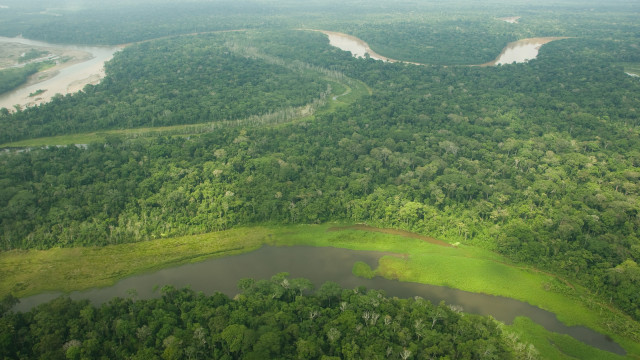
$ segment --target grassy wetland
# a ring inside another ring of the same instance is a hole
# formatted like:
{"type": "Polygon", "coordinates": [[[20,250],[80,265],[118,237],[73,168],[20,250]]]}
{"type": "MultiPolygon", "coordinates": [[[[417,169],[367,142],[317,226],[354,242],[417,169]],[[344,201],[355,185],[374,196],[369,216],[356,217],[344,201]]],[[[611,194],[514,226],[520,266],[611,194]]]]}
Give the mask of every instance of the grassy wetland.
{"type": "MultiPolygon", "coordinates": [[[[633,338],[638,326],[621,314],[613,312],[604,304],[598,303],[587,291],[551,274],[541,272],[532,267],[514,263],[494,253],[467,246],[445,246],[428,242],[416,234],[391,234],[381,229],[371,228],[367,231],[354,229],[338,224],[321,225],[269,226],[240,228],[216,233],[162,239],[146,242],[101,247],[16,251],[0,253],[0,270],[6,275],[0,284],[0,293],[24,296],[50,291],[68,292],[112,285],[119,280],[137,274],[150,272],[190,263],[252,251],[264,245],[286,246],[301,245],[377,251],[394,254],[382,257],[377,268],[372,269],[363,263],[354,263],[354,274],[365,277],[380,276],[392,279],[449,287],[469,291],[514,298],[556,313],[559,319],[568,325],[584,325],[610,335],[632,355],[640,351],[633,338]],[[619,333],[611,330],[612,324],[617,324],[619,333]]],[[[525,337],[549,358],[562,358],[570,354],[588,354],[593,358],[618,358],[613,354],[596,350],[565,335],[556,335],[525,319],[517,319],[515,323],[506,328],[525,337]],[[544,346],[545,341],[552,341],[553,347],[544,346]]]]}

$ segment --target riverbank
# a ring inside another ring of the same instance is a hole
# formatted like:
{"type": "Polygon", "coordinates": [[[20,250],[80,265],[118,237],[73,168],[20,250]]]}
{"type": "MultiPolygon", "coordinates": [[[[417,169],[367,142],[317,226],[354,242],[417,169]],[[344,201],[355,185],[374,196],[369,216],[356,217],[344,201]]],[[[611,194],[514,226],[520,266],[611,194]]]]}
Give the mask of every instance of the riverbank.
{"type": "Polygon", "coordinates": [[[214,233],[103,247],[18,251],[0,253],[0,273],[5,274],[0,281],[0,295],[11,293],[20,297],[51,291],[67,292],[111,285],[121,279],[134,275],[217,257],[221,257],[255,250],[263,245],[286,246],[296,245],[325,246],[358,250],[371,250],[403,255],[383,257],[375,270],[378,275],[401,280],[449,287],[469,291],[503,296],[521,300],[557,314],[559,319],[567,325],[584,325],[611,336],[631,354],[640,355],[638,324],[592,299],[585,290],[579,287],[572,289],[554,277],[510,262],[499,255],[473,247],[446,247],[417,238],[410,238],[405,235],[349,229],[331,231],[327,230],[340,224],[321,225],[269,226],[242,228],[214,233]]]}
{"type": "MultiPolygon", "coordinates": [[[[566,39],[569,37],[538,37],[524,39],[509,43],[505,46],[500,54],[492,61],[483,64],[467,66],[479,66],[483,67],[510,64],[514,62],[519,63],[523,63],[536,58],[539,50],[543,45],[556,40],[566,39]]],[[[297,29],[302,30],[320,32],[328,36],[331,45],[345,51],[351,52],[353,56],[361,58],[367,55],[373,59],[393,63],[402,63],[423,66],[427,66],[428,64],[399,60],[383,56],[372,50],[368,43],[359,38],[351,35],[338,32],[312,29],[297,29]]]]}
{"type": "Polygon", "coordinates": [[[47,53],[47,59],[55,61],[56,65],[46,70],[35,73],[23,84],[13,90],[3,93],[0,97],[0,108],[4,107],[11,111],[15,110],[14,105],[21,108],[35,106],[48,102],[57,94],[67,95],[80,91],[87,85],[97,85],[105,76],[104,63],[112,58],[115,52],[120,50],[125,46],[105,47],[86,47],[51,44],[19,38],[8,38],[0,37],[0,64],[5,67],[19,65],[20,55],[31,50],[47,53]],[[28,96],[39,90],[45,90],[37,97],[28,96]]]}
{"type": "Polygon", "coordinates": [[[522,63],[536,58],[541,47],[550,42],[559,40],[568,39],[568,37],[538,37],[536,38],[528,38],[509,43],[493,61],[478,65],[483,67],[509,64],[514,63],[522,63]]]}
{"type": "Polygon", "coordinates": [[[342,50],[351,52],[353,56],[363,58],[367,56],[375,60],[380,60],[393,63],[404,63],[416,65],[427,65],[422,63],[403,61],[390,58],[381,55],[372,50],[368,43],[367,43],[361,39],[351,35],[338,32],[313,29],[299,29],[297,30],[320,32],[328,36],[331,45],[339,48],[342,50]]]}

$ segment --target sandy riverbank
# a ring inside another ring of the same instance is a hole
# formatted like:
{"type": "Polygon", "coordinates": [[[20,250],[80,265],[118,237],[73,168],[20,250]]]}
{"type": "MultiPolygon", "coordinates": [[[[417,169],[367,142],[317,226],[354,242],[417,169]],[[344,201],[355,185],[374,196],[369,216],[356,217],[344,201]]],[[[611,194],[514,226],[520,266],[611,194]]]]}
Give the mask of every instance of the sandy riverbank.
{"type": "Polygon", "coordinates": [[[536,58],[539,50],[543,45],[553,41],[565,39],[569,37],[539,37],[533,38],[524,39],[509,43],[494,60],[478,66],[492,66],[510,64],[514,62],[519,63],[525,62],[536,58]]]}
{"type": "MultiPolygon", "coordinates": [[[[536,57],[541,46],[555,40],[565,39],[568,37],[540,37],[534,38],[524,39],[507,44],[500,54],[493,61],[483,64],[468,66],[492,66],[506,64],[510,64],[514,62],[519,63],[525,62],[536,57]]],[[[374,52],[366,42],[354,36],[338,32],[322,30],[303,29],[298,30],[304,30],[320,32],[328,36],[331,45],[352,53],[354,57],[363,57],[367,54],[373,59],[396,63],[403,63],[417,65],[429,65],[422,63],[403,61],[386,57],[374,52]]]]}
{"type": "Polygon", "coordinates": [[[328,36],[331,45],[346,51],[350,51],[355,57],[365,57],[366,53],[372,59],[395,63],[405,63],[417,65],[426,65],[418,63],[403,61],[390,58],[381,55],[372,50],[368,44],[361,39],[354,36],[338,32],[322,30],[308,29],[298,29],[303,30],[320,32],[328,36]]]}
{"type": "Polygon", "coordinates": [[[0,95],[0,108],[4,107],[10,110],[14,110],[16,105],[21,108],[35,106],[49,101],[57,94],[65,95],[81,91],[87,84],[96,85],[105,76],[104,63],[112,58],[116,51],[121,50],[124,46],[114,47],[83,47],[54,45],[48,46],[25,39],[26,44],[20,43],[21,39],[5,39],[6,41],[0,43],[1,54],[0,59],[0,64],[6,67],[19,65],[18,60],[21,54],[32,49],[48,52],[48,57],[56,60],[56,65],[50,68],[32,75],[25,84],[9,92],[0,95]],[[29,96],[34,93],[40,93],[36,96],[29,96]]]}

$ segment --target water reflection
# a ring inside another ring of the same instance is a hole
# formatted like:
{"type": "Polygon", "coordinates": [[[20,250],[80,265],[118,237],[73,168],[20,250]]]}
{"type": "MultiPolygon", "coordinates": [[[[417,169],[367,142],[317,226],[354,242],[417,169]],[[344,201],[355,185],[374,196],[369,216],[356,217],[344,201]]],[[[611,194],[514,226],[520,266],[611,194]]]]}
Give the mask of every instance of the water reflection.
{"type": "Polygon", "coordinates": [[[331,45],[345,51],[351,52],[354,57],[364,58],[367,53],[372,59],[378,60],[389,61],[389,59],[378,54],[371,50],[368,44],[362,40],[356,37],[341,33],[326,31],[320,31],[328,36],[331,45]]]}
{"type": "Polygon", "coordinates": [[[561,37],[547,37],[543,38],[535,38],[525,39],[510,43],[506,46],[496,60],[486,64],[487,66],[494,65],[500,65],[516,63],[524,63],[536,58],[540,49],[543,45],[555,40],[566,39],[561,37]]]}
{"type": "MultiPolygon", "coordinates": [[[[217,290],[233,297],[238,291],[236,285],[241,278],[267,279],[279,272],[288,272],[291,276],[309,278],[317,287],[326,281],[334,281],[346,288],[355,288],[359,286],[384,290],[388,295],[406,298],[420,295],[434,303],[438,303],[443,300],[449,304],[460,305],[466,312],[491,316],[510,325],[517,316],[526,316],[551,331],[570,335],[579,340],[595,347],[620,354],[625,354],[624,349],[607,337],[585,327],[569,327],[558,321],[555,315],[523,302],[507,298],[467,292],[444,287],[394,281],[381,278],[365,279],[355,277],[351,272],[353,265],[356,261],[362,261],[375,268],[379,258],[384,254],[379,252],[297,246],[291,247],[274,247],[266,246],[254,252],[196,263],[131,277],[120,281],[111,287],[70,293],[72,299],[88,299],[95,304],[101,304],[116,296],[129,297],[128,290],[135,289],[139,298],[150,298],[159,296],[158,286],[171,285],[178,287],[190,286],[194,290],[210,294],[217,290]]],[[[22,299],[15,310],[26,311],[59,295],[49,293],[22,299]]]]}
{"type": "Polygon", "coordinates": [[[515,63],[521,63],[526,62],[537,57],[540,48],[542,44],[538,43],[516,43],[507,47],[496,62],[496,65],[508,64],[515,63]]]}
{"type": "Polygon", "coordinates": [[[350,51],[355,58],[362,58],[368,55],[371,59],[394,63],[399,62],[417,65],[425,65],[414,62],[406,62],[385,57],[373,51],[367,43],[360,39],[354,36],[342,33],[322,30],[309,30],[320,32],[328,36],[330,44],[331,45],[345,51],[350,51]]]}

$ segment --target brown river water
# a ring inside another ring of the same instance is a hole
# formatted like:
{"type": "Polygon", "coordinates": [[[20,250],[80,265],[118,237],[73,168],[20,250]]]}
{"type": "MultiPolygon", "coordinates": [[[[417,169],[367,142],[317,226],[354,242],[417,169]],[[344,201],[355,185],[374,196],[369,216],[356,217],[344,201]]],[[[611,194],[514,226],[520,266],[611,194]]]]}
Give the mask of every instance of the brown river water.
{"type": "Polygon", "coordinates": [[[43,49],[52,49],[77,53],[85,53],[89,56],[66,63],[62,63],[52,69],[45,71],[45,81],[33,80],[44,74],[38,73],[33,75],[30,82],[13,90],[0,95],[0,108],[14,109],[14,104],[22,107],[38,105],[50,101],[53,96],[57,94],[64,95],[80,91],[86,84],[96,84],[105,76],[104,63],[112,58],[117,51],[121,50],[123,46],[110,47],[63,45],[53,44],[21,38],[12,38],[0,37],[0,43],[15,43],[43,49]],[[28,96],[39,90],[45,91],[37,96],[28,96]]]}
{"type": "MultiPolygon", "coordinates": [[[[539,50],[541,46],[551,41],[565,39],[561,37],[544,37],[536,38],[524,39],[510,43],[503,49],[496,59],[480,66],[488,66],[501,65],[514,63],[523,63],[536,58],[539,50]]],[[[320,30],[311,30],[321,32],[328,36],[331,45],[345,51],[351,52],[354,57],[361,58],[368,54],[372,59],[381,60],[388,62],[402,62],[402,61],[385,57],[373,51],[367,43],[356,37],[347,34],[336,32],[320,30]]],[[[420,65],[427,65],[413,62],[403,62],[409,64],[420,65]]]]}
{"type": "MultiPolygon", "coordinates": [[[[42,76],[42,73],[35,74],[29,83],[18,88],[0,95],[0,108],[6,108],[13,111],[14,105],[18,105],[22,108],[41,104],[50,101],[54,95],[60,94],[64,95],[80,91],[86,84],[96,84],[105,76],[104,69],[104,63],[112,58],[115,53],[123,48],[122,46],[110,47],[96,47],[53,44],[21,38],[12,38],[0,37],[0,43],[13,43],[26,45],[38,48],[65,50],[88,54],[87,58],[77,59],[67,64],[60,64],[54,68],[45,72],[46,78],[42,81],[33,80],[38,76],[42,76]],[[36,96],[29,96],[43,89],[43,92],[36,96]]],[[[520,40],[507,45],[499,56],[494,61],[481,65],[486,66],[525,62],[536,57],[541,46],[551,41],[562,38],[533,38],[520,40]]],[[[357,37],[337,32],[318,30],[312,30],[321,32],[328,36],[331,45],[352,53],[354,57],[365,57],[366,53],[373,59],[391,62],[401,62],[401,61],[385,57],[373,51],[367,43],[357,37]]],[[[424,64],[411,62],[404,62],[409,64],[420,65],[424,64]]]]}
{"type": "Polygon", "coordinates": [[[482,65],[485,66],[489,66],[502,65],[516,63],[524,63],[536,58],[540,49],[543,45],[556,40],[566,39],[566,37],[542,37],[540,38],[532,38],[515,41],[508,44],[494,61],[482,65]]]}

